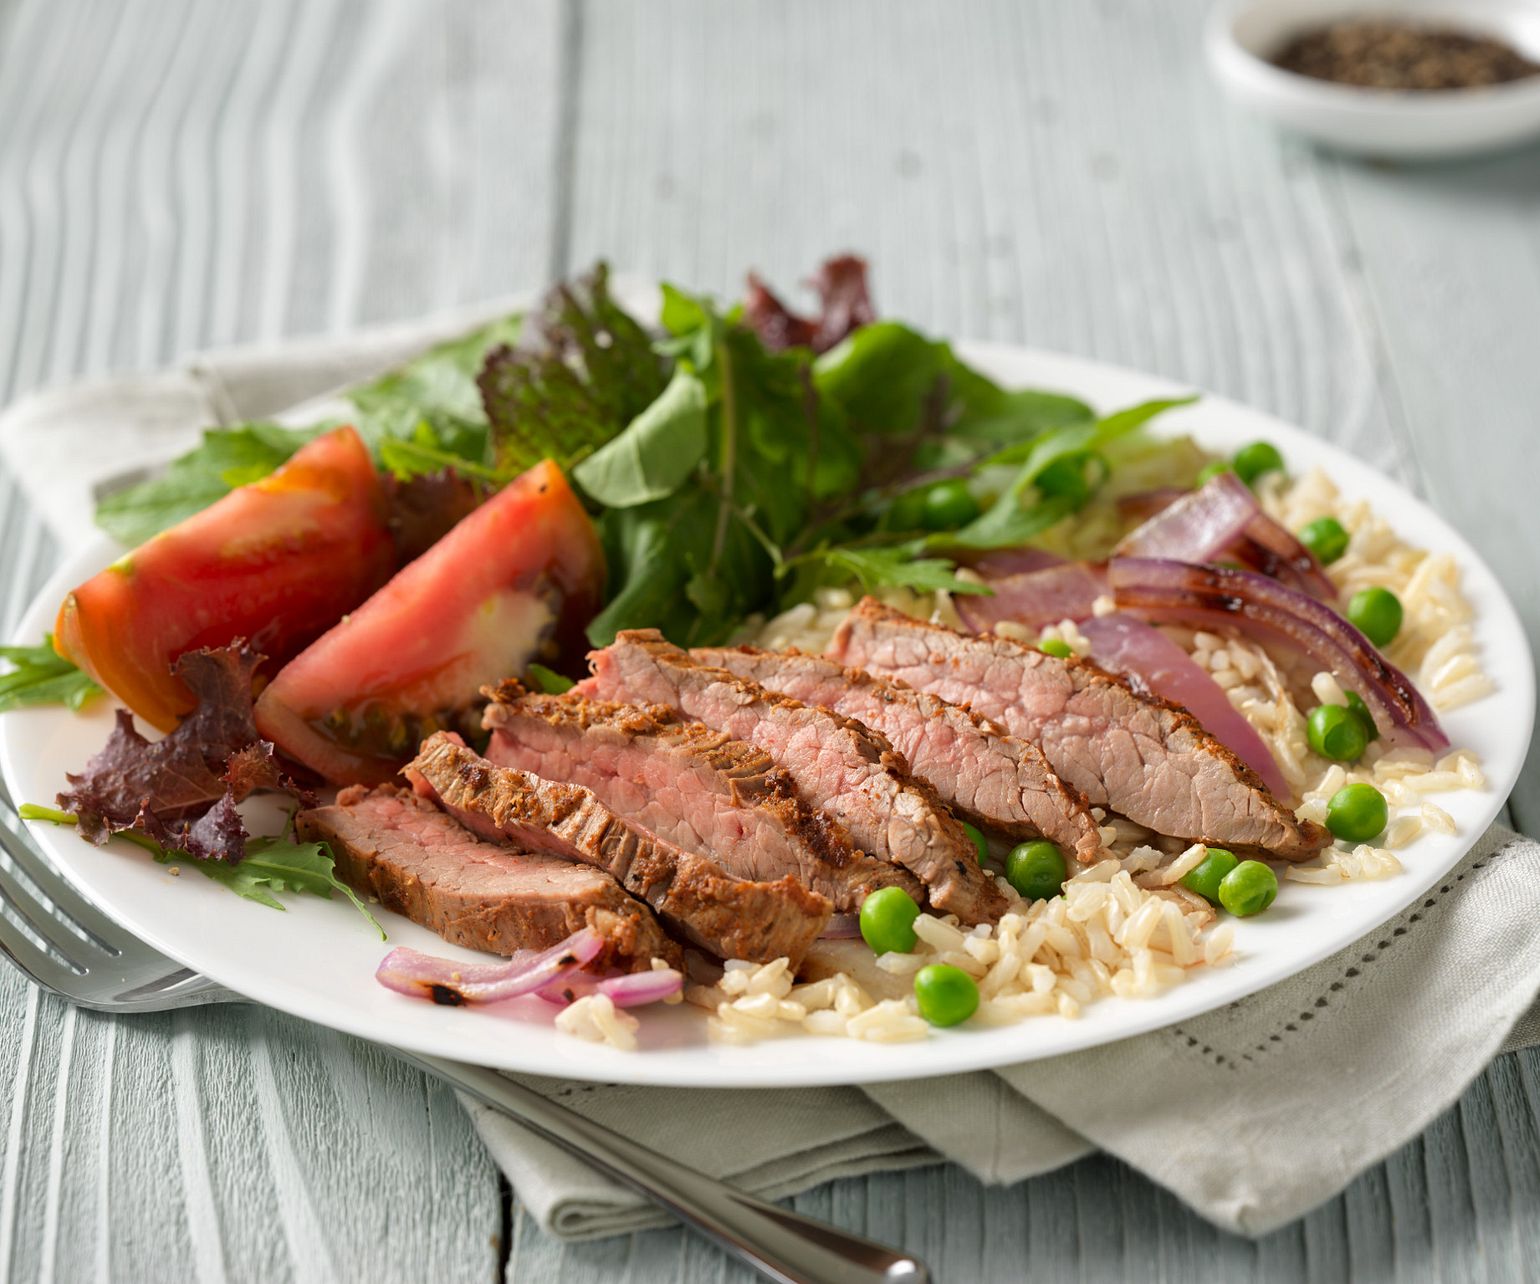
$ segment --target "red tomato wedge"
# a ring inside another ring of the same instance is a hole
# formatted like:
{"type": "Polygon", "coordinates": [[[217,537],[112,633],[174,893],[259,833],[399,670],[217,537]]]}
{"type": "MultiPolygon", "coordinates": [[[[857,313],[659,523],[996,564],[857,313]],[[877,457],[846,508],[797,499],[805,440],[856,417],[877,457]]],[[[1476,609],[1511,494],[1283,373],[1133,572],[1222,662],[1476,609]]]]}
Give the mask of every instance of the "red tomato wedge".
{"type": "Polygon", "coordinates": [[[194,706],[191,695],[171,671],[172,662],[187,650],[225,645],[242,636],[270,659],[265,667],[271,673],[384,583],[395,564],[384,493],[367,448],[352,427],[340,427],[306,444],[271,475],[233,491],[202,511],[151,539],[67,595],[56,622],[55,647],[148,722],[167,732],[194,706]]]}
{"type": "Polygon", "coordinates": [[[401,570],[386,586],[281,670],[256,703],[258,729],[285,752],[336,784],[390,781],[428,733],[461,727],[484,685],[524,673],[529,661],[582,653],[582,629],[600,605],[604,584],[604,559],[595,528],[557,465],[549,460],[533,467],[464,519],[426,553],[401,570]]]}

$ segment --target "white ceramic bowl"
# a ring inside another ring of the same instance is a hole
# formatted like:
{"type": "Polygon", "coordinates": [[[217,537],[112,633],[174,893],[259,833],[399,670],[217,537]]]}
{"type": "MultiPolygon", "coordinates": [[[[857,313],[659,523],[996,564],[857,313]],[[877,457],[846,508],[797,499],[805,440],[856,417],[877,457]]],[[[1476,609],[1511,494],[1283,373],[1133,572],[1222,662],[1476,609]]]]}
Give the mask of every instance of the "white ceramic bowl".
{"type": "Polygon", "coordinates": [[[1540,76],[1484,88],[1435,91],[1393,91],[1343,86],[1284,71],[1269,61],[1293,35],[1352,16],[1399,17],[1495,36],[1540,63],[1540,0],[1306,0],[1229,0],[1212,13],[1205,39],[1211,70],[1230,97],[1251,110],[1340,150],[1373,156],[1430,159],[1495,150],[1540,137],[1540,76]]]}

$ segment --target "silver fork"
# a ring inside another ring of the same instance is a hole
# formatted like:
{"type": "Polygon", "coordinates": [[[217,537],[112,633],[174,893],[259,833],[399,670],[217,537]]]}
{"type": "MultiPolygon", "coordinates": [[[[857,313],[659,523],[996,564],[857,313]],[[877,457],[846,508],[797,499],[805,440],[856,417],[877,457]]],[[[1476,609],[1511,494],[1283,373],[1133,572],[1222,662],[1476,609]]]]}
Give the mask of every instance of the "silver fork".
{"type": "MultiPolygon", "coordinates": [[[[394,1055],[511,1117],[653,1201],[772,1280],[793,1284],[929,1284],[929,1272],[920,1260],[753,1197],[608,1130],[496,1072],[383,1045],[394,1055]]],[[[30,840],[10,803],[0,795],[0,849],[10,860],[0,862],[0,898],[9,914],[0,913],[0,951],[38,986],[74,1004],[97,1011],[127,1014],[248,1000],[163,955],[118,926],[69,886],[30,840]]]]}

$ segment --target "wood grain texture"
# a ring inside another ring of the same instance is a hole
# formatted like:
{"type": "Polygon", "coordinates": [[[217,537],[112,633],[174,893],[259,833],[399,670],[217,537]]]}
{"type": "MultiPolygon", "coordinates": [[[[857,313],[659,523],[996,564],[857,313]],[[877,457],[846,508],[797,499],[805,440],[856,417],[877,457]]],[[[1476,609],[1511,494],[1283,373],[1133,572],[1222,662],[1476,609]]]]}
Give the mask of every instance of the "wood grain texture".
{"type": "MultiPolygon", "coordinates": [[[[1094,0],[1090,3],[662,0],[414,5],[311,0],[263,3],[0,0],[0,403],[40,386],[111,369],[154,369],[200,347],[394,318],[542,281],[603,255],[622,268],[731,293],[751,265],[788,289],[829,249],[869,251],[882,308],[941,332],[1027,342],[1155,370],[1266,408],[1369,457],[1447,511],[1499,570],[1536,636],[1540,604],[1532,569],[1540,518],[1528,490],[1530,420],[1540,399],[1540,151],[1421,171],[1364,166],[1321,155],[1227,110],[1203,72],[1197,39],[1207,0],[1094,0]]],[[[0,971],[0,1269],[13,1279],[486,1279],[500,1269],[510,1282],[747,1280],[711,1246],[675,1230],[570,1247],[546,1237],[517,1209],[501,1247],[499,1183],[451,1097],[357,1042],[257,1009],[221,1009],[114,1023],[64,1008],[0,971]]],[[[1103,1157],[1003,1190],[949,1168],[829,1183],[794,1206],[921,1252],[946,1280],[1162,1278],[1205,1280],[1524,1279],[1540,1252],[1540,1053],[1503,1057],[1429,1131],[1302,1221],[1256,1242],[1219,1233],[1126,1167],[1103,1157]]],[[[14,620],[59,553],[0,476],[0,623],[14,620]]],[[[1532,761],[1513,803],[1519,822],[1540,825],[1540,768],[1532,761]]]]}

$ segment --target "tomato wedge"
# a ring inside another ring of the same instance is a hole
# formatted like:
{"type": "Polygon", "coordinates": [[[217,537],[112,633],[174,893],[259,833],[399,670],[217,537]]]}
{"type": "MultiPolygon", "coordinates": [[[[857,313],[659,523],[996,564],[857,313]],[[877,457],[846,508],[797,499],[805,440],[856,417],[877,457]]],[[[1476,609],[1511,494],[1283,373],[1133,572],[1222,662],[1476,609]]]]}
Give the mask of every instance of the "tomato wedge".
{"type": "Polygon", "coordinates": [[[428,733],[463,727],[483,685],[522,674],[531,660],[581,655],[583,628],[599,606],[604,586],[604,559],[596,530],[558,467],[548,460],[527,471],[463,520],[427,552],[400,571],[387,585],[280,671],[256,703],[258,729],[285,752],[336,784],[390,781],[428,733]]]}
{"type": "Polygon", "coordinates": [[[270,476],[234,490],[203,511],[157,535],[66,596],[54,631],[56,648],[148,722],[167,732],[194,706],[190,693],[170,669],[174,660],[189,649],[222,646],[241,636],[268,657],[267,671],[274,671],[380,586],[394,567],[384,493],[368,450],[354,429],[342,426],[306,444],[270,476]]]}

